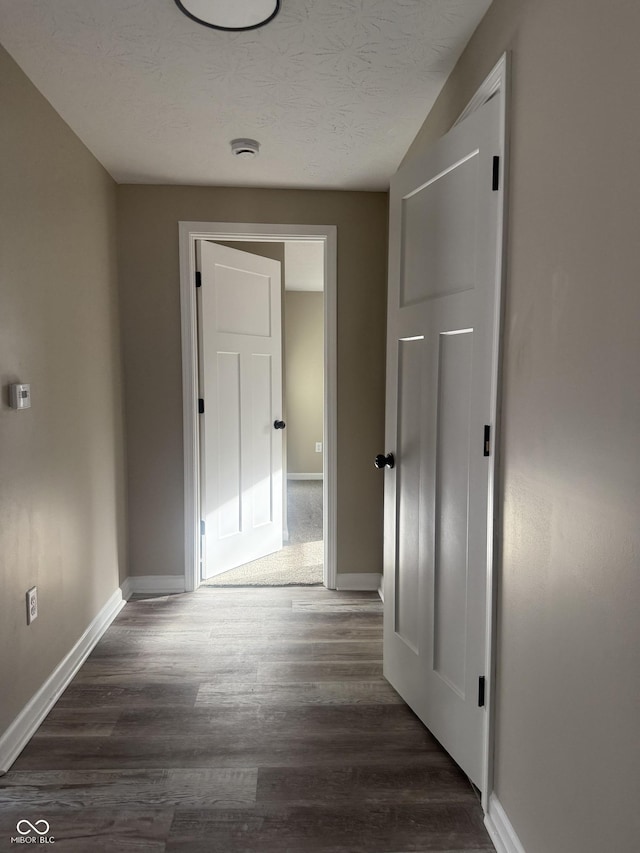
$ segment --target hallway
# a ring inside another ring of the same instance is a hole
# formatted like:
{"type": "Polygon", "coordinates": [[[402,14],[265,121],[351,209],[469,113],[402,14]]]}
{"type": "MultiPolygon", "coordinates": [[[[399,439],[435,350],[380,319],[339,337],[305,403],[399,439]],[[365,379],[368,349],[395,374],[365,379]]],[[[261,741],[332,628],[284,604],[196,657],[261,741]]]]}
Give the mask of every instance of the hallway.
{"type": "Polygon", "coordinates": [[[481,805],[466,778],[382,677],[382,606],[377,594],[332,592],[314,587],[257,590],[201,589],[197,593],[131,601],[120,614],[8,774],[0,779],[0,850],[10,849],[18,819],[48,820],[59,851],[181,851],[219,853],[395,853],[414,851],[469,853],[494,850],[483,825],[481,805]]]}

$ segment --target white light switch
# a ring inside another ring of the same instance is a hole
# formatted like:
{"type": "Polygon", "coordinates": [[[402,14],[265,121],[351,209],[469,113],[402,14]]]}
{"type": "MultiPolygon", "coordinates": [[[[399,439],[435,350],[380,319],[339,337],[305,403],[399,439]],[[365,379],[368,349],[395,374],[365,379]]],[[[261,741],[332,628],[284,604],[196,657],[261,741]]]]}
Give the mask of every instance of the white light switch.
{"type": "Polygon", "coordinates": [[[13,409],[25,409],[31,407],[31,399],[30,384],[12,384],[10,387],[10,404],[13,409]]]}

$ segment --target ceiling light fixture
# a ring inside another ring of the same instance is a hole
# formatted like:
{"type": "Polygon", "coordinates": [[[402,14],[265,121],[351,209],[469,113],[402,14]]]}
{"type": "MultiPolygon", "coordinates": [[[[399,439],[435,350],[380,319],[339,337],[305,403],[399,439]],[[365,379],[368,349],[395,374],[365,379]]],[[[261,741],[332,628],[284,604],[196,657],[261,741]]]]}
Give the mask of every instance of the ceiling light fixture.
{"type": "Polygon", "coordinates": [[[211,28],[227,31],[243,31],[255,29],[263,26],[275,18],[280,9],[280,0],[175,0],[176,5],[187,16],[198,23],[211,28]]]}

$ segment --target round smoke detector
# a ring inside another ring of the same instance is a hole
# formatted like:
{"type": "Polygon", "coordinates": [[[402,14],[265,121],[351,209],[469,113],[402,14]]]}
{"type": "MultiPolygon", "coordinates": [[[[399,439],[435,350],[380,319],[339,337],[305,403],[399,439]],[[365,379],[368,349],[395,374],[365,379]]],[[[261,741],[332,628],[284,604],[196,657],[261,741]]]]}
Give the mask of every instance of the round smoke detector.
{"type": "Polygon", "coordinates": [[[258,155],[260,148],[260,144],[255,140],[242,138],[231,140],[231,151],[234,156],[244,159],[252,159],[258,155]]]}

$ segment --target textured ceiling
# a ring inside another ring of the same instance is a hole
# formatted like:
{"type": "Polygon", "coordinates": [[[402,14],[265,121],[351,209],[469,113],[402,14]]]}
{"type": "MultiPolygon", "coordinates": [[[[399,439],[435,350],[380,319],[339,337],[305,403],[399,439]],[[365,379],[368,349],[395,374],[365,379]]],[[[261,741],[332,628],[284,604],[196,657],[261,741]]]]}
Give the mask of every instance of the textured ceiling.
{"type": "Polygon", "coordinates": [[[280,15],[265,28],[243,33],[220,32],[198,25],[180,13],[173,0],[0,0],[0,41],[66,121],[118,182],[383,189],[395,171],[468,39],[489,6],[491,0],[283,0],[280,15]],[[263,145],[259,157],[249,161],[232,158],[228,142],[235,137],[257,138],[263,145]]]}

